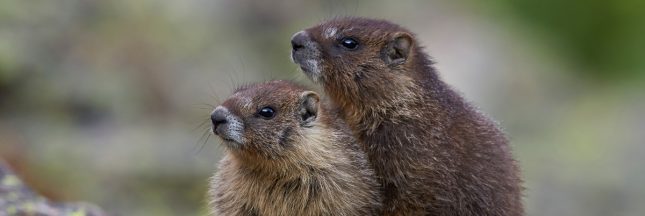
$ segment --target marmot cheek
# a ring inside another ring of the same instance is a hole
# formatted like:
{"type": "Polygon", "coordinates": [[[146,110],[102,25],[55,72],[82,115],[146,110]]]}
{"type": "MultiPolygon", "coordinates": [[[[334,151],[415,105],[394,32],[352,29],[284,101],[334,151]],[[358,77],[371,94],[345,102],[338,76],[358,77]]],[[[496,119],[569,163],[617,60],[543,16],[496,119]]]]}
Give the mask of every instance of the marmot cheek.
{"type": "Polygon", "coordinates": [[[322,74],[321,75],[322,70],[321,61],[314,59],[307,59],[304,64],[301,64],[301,67],[305,73],[313,82],[318,83],[322,74]]]}

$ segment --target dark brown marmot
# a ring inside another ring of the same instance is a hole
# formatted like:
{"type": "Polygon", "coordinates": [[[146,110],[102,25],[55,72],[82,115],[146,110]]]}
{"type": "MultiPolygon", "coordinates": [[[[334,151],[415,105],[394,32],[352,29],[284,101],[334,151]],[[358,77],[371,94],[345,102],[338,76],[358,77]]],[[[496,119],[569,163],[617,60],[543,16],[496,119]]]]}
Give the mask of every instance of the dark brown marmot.
{"type": "Polygon", "coordinates": [[[292,58],[313,81],[322,85],[334,103],[338,105],[345,119],[364,148],[377,174],[382,180],[385,215],[524,215],[521,200],[521,181],[518,167],[511,154],[507,139],[497,125],[478,111],[440,79],[431,62],[416,41],[414,35],[406,29],[386,21],[361,18],[337,18],[296,33],[292,38],[292,58]]]}
{"type": "Polygon", "coordinates": [[[382,202],[378,182],[373,171],[368,164],[366,155],[352,136],[349,128],[336,114],[321,104],[318,94],[286,81],[274,81],[250,85],[239,89],[227,100],[212,112],[213,130],[223,141],[227,153],[219,164],[219,169],[212,180],[210,195],[212,211],[217,215],[316,215],[345,215],[349,216],[372,215],[378,213],[382,202]]]}

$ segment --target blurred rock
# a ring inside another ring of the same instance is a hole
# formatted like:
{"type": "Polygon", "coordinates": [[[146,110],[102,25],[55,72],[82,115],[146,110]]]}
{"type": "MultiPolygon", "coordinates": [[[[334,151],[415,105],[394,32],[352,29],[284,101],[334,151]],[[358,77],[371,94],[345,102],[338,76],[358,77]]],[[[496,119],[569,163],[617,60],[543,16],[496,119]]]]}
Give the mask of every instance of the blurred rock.
{"type": "Polygon", "coordinates": [[[32,190],[19,179],[4,162],[0,161],[0,216],[20,216],[24,215],[53,216],[102,216],[107,215],[98,207],[89,203],[79,202],[59,203],[50,201],[36,193],[32,190]]]}

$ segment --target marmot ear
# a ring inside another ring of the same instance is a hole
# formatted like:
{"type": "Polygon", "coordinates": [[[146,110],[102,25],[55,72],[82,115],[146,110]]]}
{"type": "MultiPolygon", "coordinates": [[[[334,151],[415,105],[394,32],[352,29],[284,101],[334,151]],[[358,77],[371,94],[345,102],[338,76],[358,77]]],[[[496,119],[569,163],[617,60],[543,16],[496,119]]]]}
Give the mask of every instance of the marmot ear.
{"type": "Polygon", "coordinates": [[[319,107],[319,104],[320,98],[318,94],[312,91],[306,91],[301,94],[300,99],[299,116],[300,114],[301,124],[304,125],[310,123],[316,120],[319,107]]]}
{"type": "Polygon", "coordinates": [[[412,36],[405,32],[397,32],[394,36],[385,46],[382,51],[381,57],[386,64],[390,66],[405,63],[410,54],[411,48],[413,43],[412,36]]]}

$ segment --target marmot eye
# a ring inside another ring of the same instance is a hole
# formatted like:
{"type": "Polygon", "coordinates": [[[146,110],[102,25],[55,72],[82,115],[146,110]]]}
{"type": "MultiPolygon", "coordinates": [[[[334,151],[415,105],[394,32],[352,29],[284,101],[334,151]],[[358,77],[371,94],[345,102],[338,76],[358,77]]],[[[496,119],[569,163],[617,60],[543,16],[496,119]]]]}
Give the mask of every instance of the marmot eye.
{"type": "Polygon", "coordinates": [[[343,38],[342,40],[341,38],[340,44],[344,47],[348,49],[353,50],[357,48],[358,46],[358,41],[352,38],[343,38]]]}
{"type": "Polygon", "coordinates": [[[270,119],[274,117],[275,115],[275,111],[270,107],[264,107],[258,111],[258,115],[259,115],[265,118],[266,119],[270,119]]]}

